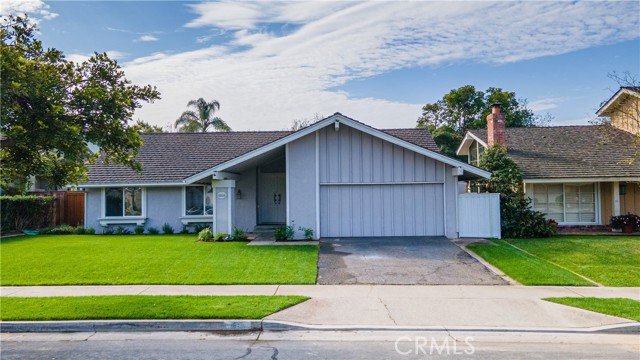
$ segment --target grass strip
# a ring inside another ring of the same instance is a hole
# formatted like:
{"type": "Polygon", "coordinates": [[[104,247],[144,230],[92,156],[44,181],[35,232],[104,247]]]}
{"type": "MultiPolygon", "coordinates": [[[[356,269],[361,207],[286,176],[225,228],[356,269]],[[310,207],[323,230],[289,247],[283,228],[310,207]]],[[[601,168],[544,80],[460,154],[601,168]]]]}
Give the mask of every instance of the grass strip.
{"type": "Polygon", "coordinates": [[[0,297],[0,320],[6,321],[83,320],[134,319],[259,319],[309,299],[303,296],[165,296],[127,295],[125,296],[91,296],[69,297],[0,297]]]}
{"type": "Polygon", "coordinates": [[[544,298],[543,300],[559,304],[580,308],[586,310],[633,320],[640,322],[640,302],[626,298],[604,298],[584,297],[580,298],[570,297],[562,297],[558,298],[544,298]]]}

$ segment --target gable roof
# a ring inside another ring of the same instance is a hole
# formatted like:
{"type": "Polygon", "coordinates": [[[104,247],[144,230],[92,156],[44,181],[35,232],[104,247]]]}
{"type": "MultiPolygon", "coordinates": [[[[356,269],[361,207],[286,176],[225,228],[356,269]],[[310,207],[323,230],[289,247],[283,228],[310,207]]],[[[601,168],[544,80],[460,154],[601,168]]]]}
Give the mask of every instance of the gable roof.
{"type": "MultiPolygon", "coordinates": [[[[629,164],[626,160],[630,159],[638,149],[634,142],[633,134],[608,126],[559,126],[557,127],[518,128],[506,128],[507,154],[515,161],[522,172],[525,179],[578,178],[613,178],[617,177],[628,178],[636,177],[640,180],[640,160],[629,164]]],[[[487,129],[480,130],[470,130],[465,138],[467,140],[472,136],[487,143],[487,129]]]]}
{"type": "MultiPolygon", "coordinates": [[[[254,154],[281,140],[288,142],[293,140],[290,136],[294,135],[301,137],[317,123],[295,132],[287,131],[220,132],[210,133],[163,133],[141,134],[144,142],[136,159],[143,165],[143,173],[139,174],[125,166],[100,164],[89,165],[88,181],[79,186],[89,187],[104,184],[177,184],[190,183],[210,174],[211,169],[246,155],[254,154]]],[[[409,146],[413,146],[440,156],[437,146],[426,129],[400,129],[378,130],[371,128],[376,131],[399,140],[409,146]]],[[[333,122],[338,119],[335,115],[322,121],[329,119],[333,122]]]]}
{"type": "MultiPolygon", "coordinates": [[[[263,154],[317,131],[318,130],[328,126],[334,125],[338,127],[343,124],[360,131],[436,160],[458,168],[469,173],[472,177],[489,178],[491,173],[468,164],[439,153],[437,150],[431,150],[425,147],[416,145],[408,141],[389,134],[365,124],[343,115],[339,113],[335,114],[288,135],[271,143],[233,159],[215,166],[207,170],[194,175],[185,180],[189,183],[194,182],[211,175],[219,171],[223,171],[235,165],[239,164],[252,158],[263,154]]],[[[425,133],[425,136],[430,136],[425,133]]]]}
{"type": "Polygon", "coordinates": [[[626,98],[630,96],[640,97],[640,86],[623,86],[608,100],[606,101],[596,113],[599,116],[610,116],[612,111],[615,109],[616,105],[622,102],[626,98]]]}

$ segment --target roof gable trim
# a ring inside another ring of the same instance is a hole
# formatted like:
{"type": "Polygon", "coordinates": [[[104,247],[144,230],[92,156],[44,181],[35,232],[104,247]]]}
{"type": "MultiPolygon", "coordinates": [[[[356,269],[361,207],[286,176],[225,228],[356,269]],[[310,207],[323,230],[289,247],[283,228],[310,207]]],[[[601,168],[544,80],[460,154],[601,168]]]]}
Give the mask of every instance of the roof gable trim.
{"type": "Polygon", "coordinates": [[[639,93],[627,88],[620,88],[596,113],[597,116],[607,116],[613,106],[618,102],[621,97],[625,95],[629,95],[633,96],[640,97],[639,93]]]}
{"type": "Polygon", "coordinates": [[[343,123],[348,126],[415,152],[442,162],[455,167],[458,167],[473,174],[486,178],[490,177],[491,173],[427,149],[383,132],[374,128],[358,122],[339,113],[333,115],[307,127],[259,148],[233,159],[196,174],[185,179],[185,183],[191,183],[212,175],[216,171],[222,171],[252,158],[260,155],[317,131],[325,127],[335,123],[343,123]]]}

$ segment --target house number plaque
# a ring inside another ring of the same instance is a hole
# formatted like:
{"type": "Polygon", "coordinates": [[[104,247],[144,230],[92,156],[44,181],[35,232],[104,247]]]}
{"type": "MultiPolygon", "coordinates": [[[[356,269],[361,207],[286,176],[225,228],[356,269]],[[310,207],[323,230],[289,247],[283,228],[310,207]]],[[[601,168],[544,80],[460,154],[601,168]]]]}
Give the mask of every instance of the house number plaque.
{"type": "Polygon", "coordinates": [[[220,199],[225,199],[227,197],[227,193],[224,191],[222,191],[217,193],[217,198],[220,199]]]}

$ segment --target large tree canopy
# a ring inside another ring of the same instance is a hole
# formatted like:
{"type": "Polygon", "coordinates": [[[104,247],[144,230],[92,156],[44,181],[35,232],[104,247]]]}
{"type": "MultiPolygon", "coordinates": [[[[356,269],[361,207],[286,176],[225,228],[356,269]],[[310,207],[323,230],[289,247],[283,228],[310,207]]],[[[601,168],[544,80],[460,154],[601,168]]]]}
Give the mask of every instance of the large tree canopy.
{"type": "Polygon", "coordinates": [[[216,99],[208,102],[202,98],[189,101],[187,106],[195,109],[184,111],[181,115],[175,122],[175,127],[181,132],[206,132],[210,129],[221,131],[231,131],[231,129],[225,121],[214,115],[220,108],[220,104],[216,99]]]}
{"type": "Polygon", "coordinates": [[[83,181],[87,171],[86,163],[96,161],[99,156],[89,151],[89,143],[97,144],[103,155],[103,161],[123,164],[140,171],[140,164],[134,160],[142,143],[135,126],[130,123],[134,110],[140,107],[142,101],[148,102],[159,98],[159,92],[153,87],[132,85],[125,77],[119,65],[105,54],[96,54],[84,63],[76,63],[66,60],[62,52],[53,48],[43,49],[41,42],[35,39],[35,27],[27,18],[8,17],[0,29],[1,43],[0,54],[2,79],[0,83],[1,101],[1,130],[4,140],[0,155],[2,165],[0,185],[14,184],[24,190],[30,176],[38,176],[58,187],[83,181]]]}
{"type": "Polygon", "coordinates": [[[492,87],[483,92],[477,90],[473,85],[465,85],[446,94],[437,102],[424,105],[422,109],[422,115],[417,122],[418,127],[426,128],[430,130],[437,144],[444,153],[451,156],[455,156],[455,151],[466,131],[470,129],[486,128],[486,118],[491,111],[491,105],[495,103],[501,103],[501,110],[505,114],[508,127],[526,127],[540,125],[545,120],[534,114],[527,106],[526,100],[517,98],[515,93],[492,87]]]}

